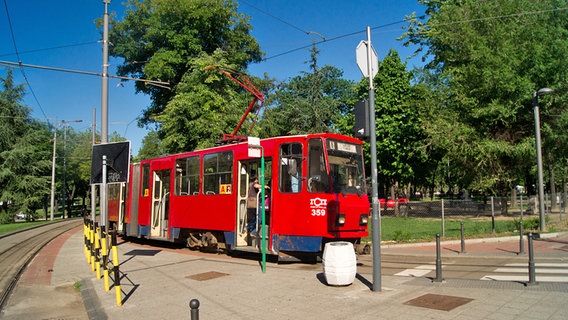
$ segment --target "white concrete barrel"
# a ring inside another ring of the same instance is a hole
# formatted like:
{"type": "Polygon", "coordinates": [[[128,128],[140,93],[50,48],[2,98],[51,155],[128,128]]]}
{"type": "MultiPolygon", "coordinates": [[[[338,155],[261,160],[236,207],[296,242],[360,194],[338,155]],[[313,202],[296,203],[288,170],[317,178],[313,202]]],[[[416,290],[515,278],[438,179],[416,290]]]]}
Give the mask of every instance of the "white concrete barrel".
{"type": "Polygon", "coordinates": [[[352,243],[343,241],[339,241],[335,242],[329,242],[325,244],[322,260],[324,275],[329,286],[330,285],[339,286],[352,284],[355,278],[356,272],[356,254],[352,243]]]}

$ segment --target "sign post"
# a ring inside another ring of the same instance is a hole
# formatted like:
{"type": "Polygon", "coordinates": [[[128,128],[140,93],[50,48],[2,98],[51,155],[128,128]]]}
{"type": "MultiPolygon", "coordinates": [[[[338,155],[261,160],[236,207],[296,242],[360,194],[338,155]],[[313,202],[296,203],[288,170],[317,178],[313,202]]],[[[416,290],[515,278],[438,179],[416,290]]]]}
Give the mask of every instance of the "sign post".
{"type": "Polygon", "coordinates": [[[106,187],[108,182],[127,182],[130,162],[130,141],[125,142],[107,143],[93,145],[92,152],[91,179],[91,184],[100,184],[101,202],[100,225],[105,227],[108,221],[106,195],[106,187]]]}
{"type": "Polygon", "coordinates": [[[378,71],[378,59],[376,53],[371,44],[370,28],[368,25],[367,30],[367,41],[361,41],[356,50],[356,55],[357,63],[364,76],[369,78],[369,128],[371,160],[372,201],[372,217],[371,221],[372,233],[373,276],[373,284],[372,291],[381,291],[381,272],[380,241],[381,237],[380,222],[380,213],[378,210],[378,192],[377,177],[378,173],[377,166],[376,143],[375,103],[374,98],[374,88],[373,79],[378,71]]]}
{"type": "Polygon", "coordinates": [[[261,268],[263,273],[267,272],[266,271],[266,252],[267,248],[266,237],[266,233],[265,200],[265,185],[264,154],[264,150],[260,143],[260,139],[256,137],[248,137],[248,153],[249,157],[260,157],[261,161],[260,175],[261,195],[261,201],[260,205],[261,209],[261,221],[262,219],[261,228],[261,268]]]}

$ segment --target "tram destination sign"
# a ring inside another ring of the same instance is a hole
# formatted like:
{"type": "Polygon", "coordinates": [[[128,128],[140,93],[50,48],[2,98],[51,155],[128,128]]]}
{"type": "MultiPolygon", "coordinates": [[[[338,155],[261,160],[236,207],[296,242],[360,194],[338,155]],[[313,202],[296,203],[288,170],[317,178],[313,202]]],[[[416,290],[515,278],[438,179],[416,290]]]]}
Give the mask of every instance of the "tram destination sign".
{"type": "Polygon", "coordinates": [[[123,182],[127,182],[130,162],[130,141],[125,142],[121,142],[101,144],[94,145],[92,149],[91,184],[95,184],[102,183],[103,165],[103,156],[106,156],[107,160],[107,176],[106,183],[123,182]]]}

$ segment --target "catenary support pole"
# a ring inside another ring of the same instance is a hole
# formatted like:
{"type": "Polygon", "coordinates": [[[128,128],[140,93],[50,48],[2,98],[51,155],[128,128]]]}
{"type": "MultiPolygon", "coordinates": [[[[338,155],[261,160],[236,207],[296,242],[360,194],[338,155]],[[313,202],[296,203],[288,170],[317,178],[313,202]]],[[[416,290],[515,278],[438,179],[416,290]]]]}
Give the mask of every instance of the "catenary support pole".
{"type": "Polygon", "coordinates": [[[373,277],[373,282],[372,291],[376,292],[382,290],[381,268],[381,256],[380,242],[381,238],[380,217],[378,210],[378,187],[377,178],[378,174],[377,165],[376,142],[375,100],[374,95],[375,90],[373,81],[372,58],[371,49],[372,51],[371,40],[371,30],[369,26],[367,26],[367,62],[369,81],[369,122],[371,158],[371,171],[372,193],[372,216],[371,220],[372,236],[373,277]]]}
{"type": "MultiPolygon", "coordinates": [[[[96,189],[96,184],[92,183],[91,184],[90,186],[91,190],[91,220],[95,222],[96,216],[96,196],[97,198],[96,189]]],[[[96,143],[96,108],[93,108],[92,116],[93,120],[92,127],[92,145],[93,147],[96,143]]]]}

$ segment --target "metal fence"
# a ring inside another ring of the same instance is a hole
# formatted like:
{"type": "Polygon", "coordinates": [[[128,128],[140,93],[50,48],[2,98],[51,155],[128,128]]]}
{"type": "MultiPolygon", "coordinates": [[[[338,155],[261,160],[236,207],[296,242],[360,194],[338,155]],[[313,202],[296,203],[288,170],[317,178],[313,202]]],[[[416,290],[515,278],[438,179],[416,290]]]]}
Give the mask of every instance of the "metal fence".
{"type": "MultiPolygon", "coordinates": [[[[456,237],[456,231],[460,224],[469,219],[473,219],[489,223],[488,225],[477,225],[475,232],[488,233],[503,232],[503,230],[516,231],[517,227],[510,229],[512,221],[514,226],[522,220],[525,226],[533,229],[538,227],[538,220],[534,225],[534,220],[539,218],[538,205],[538,199],[534,197],[519,196],[514,201],[509,197],[492,197],[476,199],[458,200],[443,199],[428,201],[392,202],[382,202],[381,207],[381,216],[414,219],[440,220],[440,232],[444,238],[447,230],[452,237],[456,237]],[[521,214],[525,216],[523,221],[521,214]]],[[[553,202],[548,195],[545,199],[545,215],[557,221],[564,221],[566,198],[560,197],[553,202]]],[[[424,236],[415,230],[398,230],[399,235],[394,235],[403,238],[415,239],[424,236]]]]}
{"type": "MultiPolygon", "coordinates": [[[[406,204],[397,202],[393,205],[388,205],[384,204],[381,208],[381,216],[388,216],[414,217],[423,218],[433,218],[462,216],[467,217],[510,216],[520,215],[522,213],[528,215],[538,214],[538,198],[534,197],[517,197],[516,201],[512,201],[511,197],[490,197],[479,199],[453,200],[442,199],[430,201],[411,201],[406,204]]],[[[561,196],[557,197],[554,204],[549,195],[545,196],[545,208],[546,214],[551,213],[565,213],[565,207],[566,199],[561,196]]]]}

